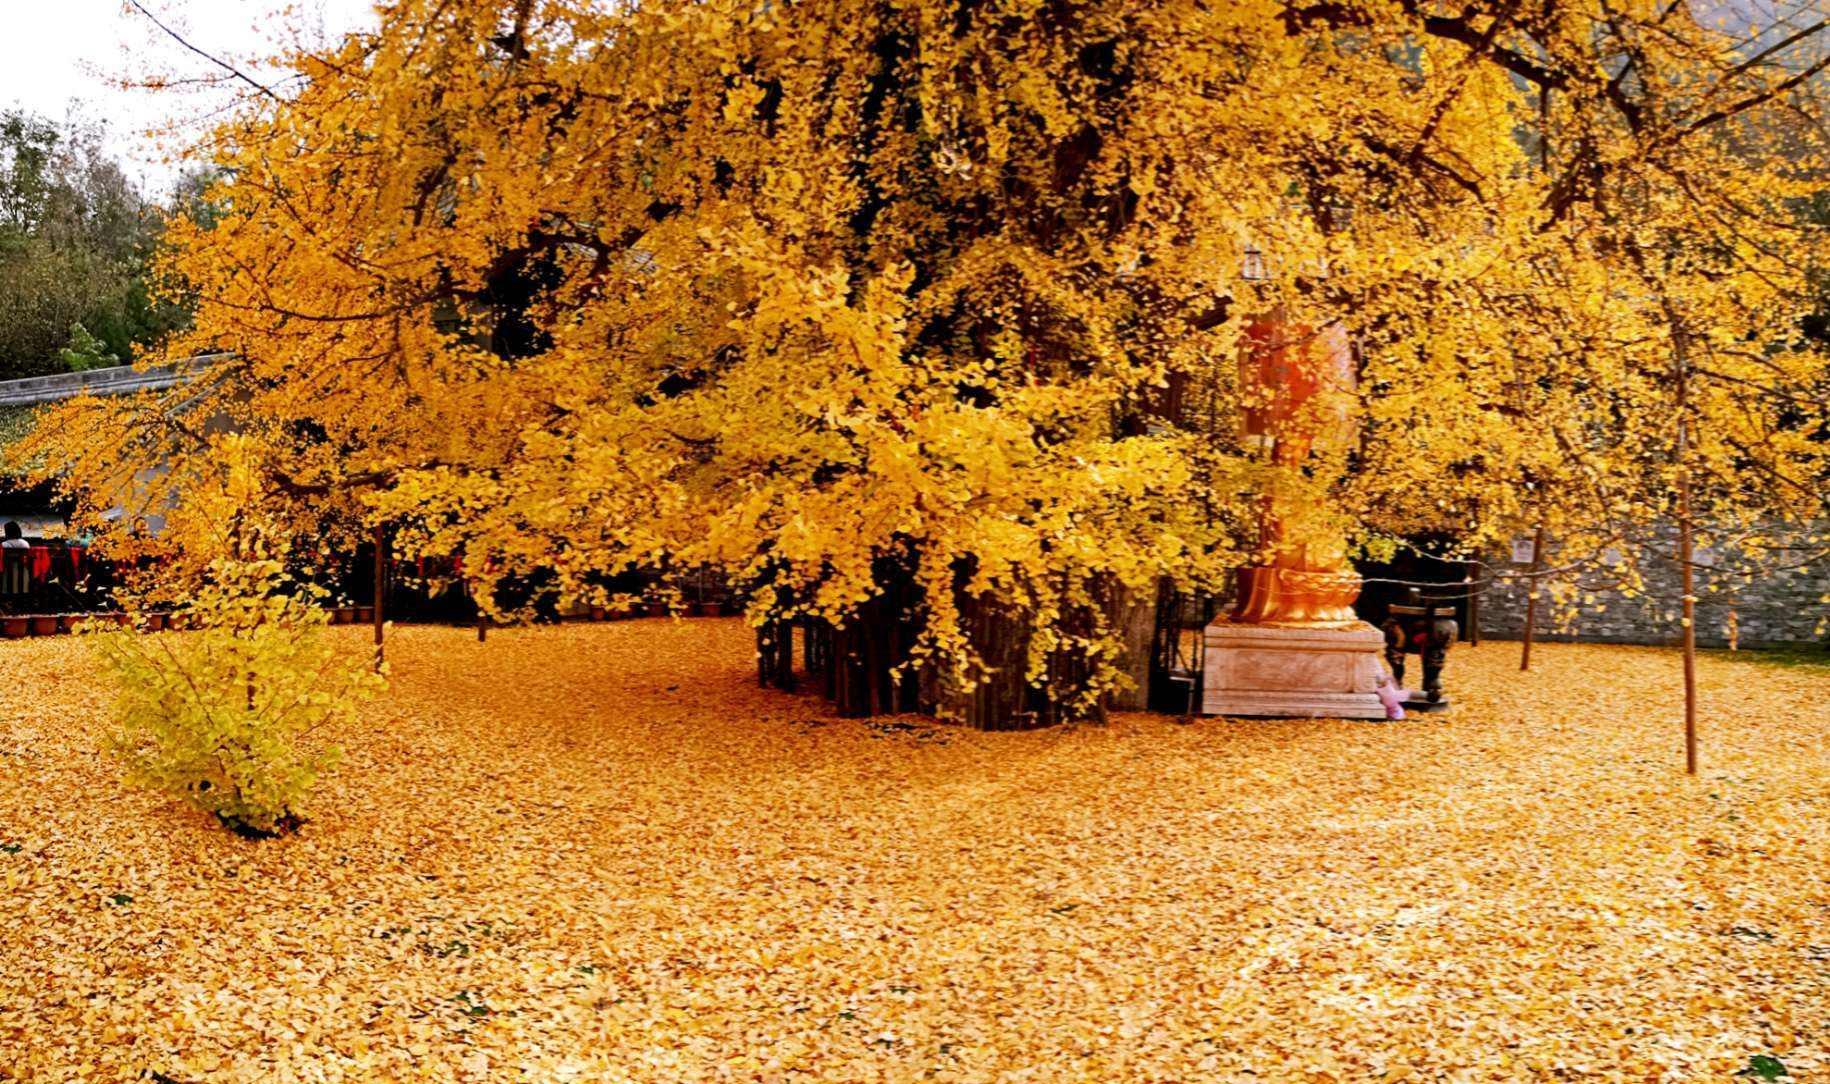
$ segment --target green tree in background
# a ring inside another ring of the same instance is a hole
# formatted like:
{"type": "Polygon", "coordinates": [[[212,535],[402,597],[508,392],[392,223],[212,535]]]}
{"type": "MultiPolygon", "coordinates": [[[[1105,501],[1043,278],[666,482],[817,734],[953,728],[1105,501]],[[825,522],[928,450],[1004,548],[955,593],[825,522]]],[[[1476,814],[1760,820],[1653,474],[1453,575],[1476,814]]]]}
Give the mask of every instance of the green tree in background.
{"type": "Polygon", "coordinates": [[[75,372],[108,367],[122,364],[121,359],[107,349],[107,344],[100,340],[79,321],[72,326],[69,344],[58,353],[66,369],[75,372]]]}
{"type": "MultiPolygon", "coordinates": [[[[102,149],[97,128],[76,123],[61,125],[21,112],[0,112],[0,296],[7,300],[0,312],[0,379],[67,369],[67,351],[100,365],[102,358],[132,359],[136,345],[153,340],[188,320],[184,306],[154,300],[145,277],[169,212],[146,200],[120,168],[102,149]]],[[[174,203],[182,214],[186,200],[174,203]]]]}

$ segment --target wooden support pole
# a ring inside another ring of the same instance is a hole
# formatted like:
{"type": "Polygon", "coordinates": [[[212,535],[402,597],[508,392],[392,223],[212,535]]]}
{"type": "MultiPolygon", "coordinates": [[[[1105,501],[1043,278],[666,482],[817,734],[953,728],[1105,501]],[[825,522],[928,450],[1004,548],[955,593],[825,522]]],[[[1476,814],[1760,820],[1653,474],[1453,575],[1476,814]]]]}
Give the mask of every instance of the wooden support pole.
{"type": "Polygon", "coordinates": [[[1529,584],[1526,614],[1522,638],[1520,671],[1528,671],[1534,636],[1538,590],[1538,574],[1542,567],[1544,535],[1544,528],[1540,523],[1534,534],[1532,563],[1530,568],[1531,576],[1529,584]]]}
{"type": "Polygon", "coordinates": [[[378,673],[384,664],[384,641],[388,546],[385,526],[377,523],[374,533],[374,559],[375,563],[373,595],[373,637],[375,648],[374,666],[378,673]]]}
{"type": "Polygon", "coordinates": [[[1470,561],[1464,575],[1464,588],[1467,596],[1468,636],[1470,647],[1478,647],[1480,643],[1481,623],[1481,614],[1480,607],[1482,590],[1479,585],[1478,580],[1480,573],[1477,565],[1470,561]]]}

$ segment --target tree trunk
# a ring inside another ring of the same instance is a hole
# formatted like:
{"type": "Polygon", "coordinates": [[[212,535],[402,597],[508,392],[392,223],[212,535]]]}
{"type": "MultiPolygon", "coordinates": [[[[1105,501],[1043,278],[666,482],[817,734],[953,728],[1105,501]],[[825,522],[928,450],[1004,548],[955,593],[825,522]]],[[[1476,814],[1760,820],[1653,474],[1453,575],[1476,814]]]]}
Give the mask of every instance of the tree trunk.
{"type": "MultiPolygon", "coordinates": [[[[937,668],[909,666],[920,623],[920,592],[908,568],[887,559],[876,569],[879,592],[842,623],[812,622],[804,626],[806,666],[820,674],[821,689],[841,716],[860,717],[915,711],[938,713],[985,731],[1027,729],[1084,716],[1104,720],[1106,705],[1069,709],[1075,693],[1088,685],[1093,667],[1084,653],[1076,649],[1059,652],[1049,660],[1051,692],[1030,688],[1025,678],[1031,634],[1027,621],[996,600],[961,596],[959,602],[968,641],[984,665],[982,680],[970,689],[937,668]]],[[[1072,631],[1087,637],[1102,627],[1117,632],[1126,643],[1121,665],[1133,676],[1138,688],[1124,691],[1117,702],[1128,710],[1143,708],[1147,701],[1156,600],[1152,593],[1127,591],[1114,582],[1098,585],[1099,607],[1068,615],[1072,631]]],[[[758,679],[764,687],[793,688],[791,626],[774,622],[757,631],[758,679]]]]}
{"type": "Polygon", "coordinates": [[[384,663],[385,606],[387,591],[388,544],[385,527],[378,524],[374,530],[375,565],[373,581],[373,616],[374,668],[379,674],[384,663]]]}
{"type": "Polygon", "coordinates": [[[778,626],[778,633],[775,645],[775,685],[785,691],[793,691],[798,687],[794,667],[794,624],[782,621],[778,626]]]}
{"type": "Polygon", "coordinates": [[[758,680],[762,687],[794,692],[796,685],[793,663],[793,624],[781,621],[770,621],[756,629],[758,680]]]}
{"type": "Polygon", "coordinates": [[[1520,668],[1522,672],[1529,670],[1535,628],[1539,582],[1538,574],[1543,564],[1544,527],[1540,525],[1536,529],[1534,536],[1531,575],[1528,587],[1527,607],[1523,631],[1520,668]]]}
{"type": "Polygon", "coordinates": [[[916,636],[918,594],[910,572],[895,560],[881,560],[875,572],[880,594],[860,605],[850,618],[839,624],[820,623],[818,635],[823,687],[839,714],[854,718],[916,710],[921,702],[919,677],[907,666],[916,636]]]}
{"type": "Polygon", "coordinates": [[[1118,585],[1113,588],[1110,613],[1114,627],[1122,636],[1124,652],[1119,665],[1135,684],[1133,689],[1115,691],[1109,699],[1111,708],[1122,711],[1140,711],[1147,710],[1151,675],[1151,656],[1157,617],[1157,592],[1154,586],[1137,591],[1118,585]]]}
{"type": "Polygon", "coordinates": [[[980,680],[972,689],[965,689],[949,674],[942,674],[939,683],[940,711],[978,730],[1024,730],[1036,726],[1036,714],[1025,710],[1027,701],[1025,674],[1030,633],[1026,623],[1013,616],[995,600],[968,596],[959,601],[968,639],[985,667],[980,680]]]}
{"type": "Polygon", "coordinates": [[[1683,638],[1684,738],[1686,773],[1695,776],[1698,766],[1694,556],[1688,476],[1681,467],[1678,481],[1679,513],[1679,560],[1681,565],[1683,638]]]}
{"type": "Polygon", "coordinates": [[[1698,769],[1697,708],[1694,557],[1691,480],[1688,463],[1689,445],[1688,405],[1688,338],[1683,324],[1667,300],[1672,332],[1678,420],[1675,451],[1682,593],[1684,717],[1684,741],[1686,772],[1694,776],[1698,769]]]}

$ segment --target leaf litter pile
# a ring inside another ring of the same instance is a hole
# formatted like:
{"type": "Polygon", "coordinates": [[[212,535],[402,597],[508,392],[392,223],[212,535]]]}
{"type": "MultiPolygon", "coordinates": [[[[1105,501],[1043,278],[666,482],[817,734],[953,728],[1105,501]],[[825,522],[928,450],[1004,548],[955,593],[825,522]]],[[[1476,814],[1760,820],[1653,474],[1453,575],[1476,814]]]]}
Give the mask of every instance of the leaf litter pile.
{"type": "Polygon", "coordinates": [[[1830,669],[1704,659],[1704,772],[1682,776],[1677,658],[1657,649],[1549,645],[1522,676],[1511,644],[1456,649],[1446,672],[1454,710],[1394,724],[1117,717],[1112,726],[987,735],[917,720],[836,720],[820,699],[755,689],[748,633],[737,621],[648,621],[497,632],[481,645],[465,630],[403,627],[392,636],[393,689],[337,740],[346,758],[315,794],[304,831],[283,841],[244,842],[160,795],[124,789],[99,750],[108,697],[83,649],[67,639],[0,644],[0,1080],[63,1081],[1416,1081],[1825,1079],[1830,1073],[1830,669]]]}

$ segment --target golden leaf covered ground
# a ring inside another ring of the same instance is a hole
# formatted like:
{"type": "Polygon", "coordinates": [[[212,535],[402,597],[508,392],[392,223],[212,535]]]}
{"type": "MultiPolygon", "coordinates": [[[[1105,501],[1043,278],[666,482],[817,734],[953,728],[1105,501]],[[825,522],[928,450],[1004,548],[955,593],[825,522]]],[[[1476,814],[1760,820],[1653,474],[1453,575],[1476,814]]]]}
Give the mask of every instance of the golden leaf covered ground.
{"type": "Polygon", "coordinates": [[[67,639],[0,646],[0,1079],[236,1081],[879,1081],[1724,1080],[1770,1056],[1801,1081],[1830,1073],[1830,671],[1706,658],[1704,774],[1682,777],[1676,657],[1653,649],[1543,646],[1533,674],[1517,674],[1515,644],[1451,653],[1452,714],[1391,725],[1155,719],[1014,735],[973,733],[925,722],[833,720],[820,700],[756,691],[746,632],[736,621],[646,622],[472,634],[407,627],[393,637],[394,689],[339,739],[347,758],[317,794],[315,820],[297,838],[249,844],[158,795],[124,790],[98,748],[107,699],[81,646],[67,639]]]}

